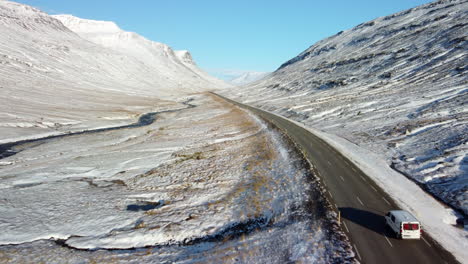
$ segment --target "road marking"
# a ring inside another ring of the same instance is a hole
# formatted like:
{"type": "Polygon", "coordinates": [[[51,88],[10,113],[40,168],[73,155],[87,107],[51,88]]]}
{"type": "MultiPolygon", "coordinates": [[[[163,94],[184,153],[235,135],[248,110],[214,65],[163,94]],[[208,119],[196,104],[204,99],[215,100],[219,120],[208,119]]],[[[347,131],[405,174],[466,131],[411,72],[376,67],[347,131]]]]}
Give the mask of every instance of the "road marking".
{"type": "Polygon", "coordinates": [[[340,177],[343,182],[345,181],[343,177],[341,175],[340,177]]]}
{"type": "Polygon", "coordinates": [[[331,167],[332,163],[331,165],[330,161],[327,161],[327,162],[331,167]]]}
{"type": "Polygon", "coordinates": [[[344,226],[347,232],[349,233],[349,230],[344,220],[343,222],[344,226]]]}
{"type": "Polygon", "coordinates": [[[328,191],[329,195],[333,198],[333,196],[330,191],[328,191]]]}
{"type": "Polygon", "coordinates": [[[365,178],[361,175],[360,174],[361,179],[365,182],[367,182],[365,178]]]}
{"type": "Polygon", "coordinates": [[[357,172],[354,168],[353,166],[352,169],[354,172],[357,172]]]}
{"type": "Polygon", "coordinates": [[[387,237],[387,236],[384,235],[385,238],[391,247],[393,247],[392,243],[390,241],[387,237]]]}
{"type": "Polygon", "coordinates": [[[363,202],[359,199],[360,198],[356,196],[357,200],[361,203],[362,206],[364,206],[363,202]]]}
{"type": "Polygon", "coordinates": [[[358,250],[355,244],[353,244],[356,252],[359,259],[360,260],[362,260],[358,250]]]}
{"type": "Polygon", "coordinates": [[[382,197],[385,202],[389,205],[391,205],[389,201],[388,201],[383,197],[382,197]]]}
{"type": "Polygon", "coordinates": [[[376,192],[378,192],[376,188],[371,185],[371,188],[376,192]]]}
{"type": "Polygon", "coordinates": [[[422,240],[430,247],[433,247],[428,243],[429,242],[425,240],[424,237],[421,236],[422,240]]]}

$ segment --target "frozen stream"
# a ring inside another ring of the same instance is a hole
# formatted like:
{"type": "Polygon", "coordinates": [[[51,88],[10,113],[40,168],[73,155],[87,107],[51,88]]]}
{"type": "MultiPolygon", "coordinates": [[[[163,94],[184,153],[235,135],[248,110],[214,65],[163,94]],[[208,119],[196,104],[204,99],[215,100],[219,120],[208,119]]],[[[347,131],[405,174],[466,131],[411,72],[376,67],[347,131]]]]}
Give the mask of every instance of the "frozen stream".
{"type": "Polygon", "coordinates": [[[190,99],[181,103],[186,105],[186,108],[169,110],[160,111],[156,112],[152,112],[144,114],[139,117],[138,121],[132,124],[114,127],[109,127],[68,133],[66,134],[53,135],[45,137],[25,140],[10,143],[0,144],[0,159],[2,159],[14,155],[26,147],[33,145],[42,143],[48,140],[56,139],[61,138],[72,136],[97,133],[122,129],[143,127],[154,123],[158,114],[170,113],[186,109],[195,107],[195,105],[190,104],[190,99]]]}

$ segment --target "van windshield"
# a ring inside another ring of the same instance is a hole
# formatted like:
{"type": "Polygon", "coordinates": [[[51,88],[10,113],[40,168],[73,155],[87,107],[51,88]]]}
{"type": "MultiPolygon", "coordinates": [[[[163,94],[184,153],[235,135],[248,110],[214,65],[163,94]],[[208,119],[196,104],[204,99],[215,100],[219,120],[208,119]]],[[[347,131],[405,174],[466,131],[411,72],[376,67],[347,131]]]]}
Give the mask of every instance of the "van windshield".
{"type": "Polygon", "coordinates": [[[407,223],[403,224],[403,229],[406,230],[418,230],[419,228],[419,224],[416,224],[407,223]]]}

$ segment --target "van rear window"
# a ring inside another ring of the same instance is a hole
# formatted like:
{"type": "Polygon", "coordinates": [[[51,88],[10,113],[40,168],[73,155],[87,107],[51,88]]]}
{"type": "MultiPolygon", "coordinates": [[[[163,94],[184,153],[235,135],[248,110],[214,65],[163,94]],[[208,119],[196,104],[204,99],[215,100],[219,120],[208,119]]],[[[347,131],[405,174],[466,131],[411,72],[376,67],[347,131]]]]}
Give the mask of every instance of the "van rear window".
{"type": "Polygon", "coordinates": [[[414,224],[407,223],[403,224],[403,229],[406,230],[418,230],[419,228],[419,224],[414,224]]]}

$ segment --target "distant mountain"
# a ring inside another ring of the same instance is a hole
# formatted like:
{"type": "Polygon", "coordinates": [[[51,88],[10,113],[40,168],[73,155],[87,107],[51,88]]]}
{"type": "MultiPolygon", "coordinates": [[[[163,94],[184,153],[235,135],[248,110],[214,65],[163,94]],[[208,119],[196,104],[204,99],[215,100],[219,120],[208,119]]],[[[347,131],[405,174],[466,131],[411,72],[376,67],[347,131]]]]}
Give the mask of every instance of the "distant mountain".
{"type": "Polygon", "coordinates": [[[269,72],[245,72],[245,73],[230,80],[229,83],[239,86],[254,82],[259,80],[263,78],[269,74],[269,72]]]}
{"type": "Polygon", "coordinates": [[[174,51],[166,45],[148,40],[136,33],[124,32],[114,22],[108,22],[85,20],[70,16],[59,16],[53,17],[30,6],[2,0],[0,4],[0,104],[0,142],[8,142],[27,137],[33,137],[132,122],[140,113],[152,111],[163,104],[167,104],[166,99],[178,100],[190,93],[215,89],[228,85],[200,71],[187,51],[174,51]]]}
{"type": "Polygon", "coordinates": [[[276,71],[264,79],[253,84],[225,91],[226,95],[294,119],[307,125],[344,138],[378,154],[397,170],[401,171],[424,186],[427,190],[468,215],[468,160],[466,156],[468,140],[467,38],[468,28],[468,2],[463,0],[447,1],[435,2],[367,22],[318,42],[294,58],[286,62],[276,71]]]}

